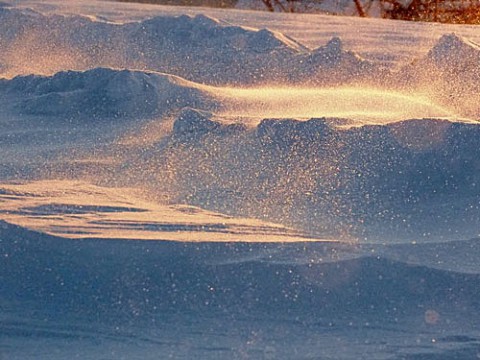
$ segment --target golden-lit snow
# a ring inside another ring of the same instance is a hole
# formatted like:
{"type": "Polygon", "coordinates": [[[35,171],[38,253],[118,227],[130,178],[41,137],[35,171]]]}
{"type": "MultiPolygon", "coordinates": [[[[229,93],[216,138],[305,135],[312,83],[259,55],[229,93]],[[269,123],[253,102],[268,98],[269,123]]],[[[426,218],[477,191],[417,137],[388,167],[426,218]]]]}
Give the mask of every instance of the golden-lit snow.
{"type": "Polygon", "coordinates": [[[208,241],[231,242],[276,242],[319,241],[323,240],[309,238],[300,232],[280,225],[255,219],[237,218],[186,205],[173,205],[159,204],[142,199],[137,190],[130,188],[106,188],[76,181],[38,181],[32,183],[0,185],[0,220],[31,230],[59,237],[78,239],[90,238],[103,239],[147,240],[193,241],[198,242],[208,241]]]}

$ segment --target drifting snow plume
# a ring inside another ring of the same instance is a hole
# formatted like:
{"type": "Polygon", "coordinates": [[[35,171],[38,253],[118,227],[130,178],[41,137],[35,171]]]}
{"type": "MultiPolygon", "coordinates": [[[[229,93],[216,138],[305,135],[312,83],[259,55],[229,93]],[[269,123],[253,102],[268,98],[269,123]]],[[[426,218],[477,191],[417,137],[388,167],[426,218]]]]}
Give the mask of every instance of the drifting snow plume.
{"type": "Polygon", "coordinates": [[[399,92],[364,86],[341,87],[337,86],[325,87],[302,87],[285,86],[281,87],[233,88],[214,88],[217,96],[222,99],[222,114],[230,116],[236,116],[248,117],[252,119],[271,118],[301,118],[305,119],[315,117],[346,118],[359,125],[369,123],[385,123],[418,117],[451,117],[455,118],[455,114],[447,108],[440,106],[423,94],[418,93],[413,96],[405,92],[399,92]]]}
{"type": "MultiPolygon", "coordinates": [[[[34,73],[39,74],[50,75],[59,71],[75,69],[80,70],[102,65],[102,59],[111,54],[104,41],[117,42],[116,53],[121,49],[121,41],[109,30],[113,26],[100,22],[95,23],[89,18],[78,16],[65,16],[55,15],[47,16],[31,10],[23,9],[7,8],[0,11],[0,45],[2,49],[0,56],[0,63],[4,63],[3,77],[9,77],[34,73]]],[[[108,59],[110,63],[115,62],[119,56],[113,56],[108,59]]]]}
{"type": "MultiPolygon", "coordinates": [[[[130,168],[138,179],[150,179],[146,186],[156,190],[161,185],[163,191],[173,196],[172,201],[187,202],[214,210],[235,215],[260,217],[297,227],[319,236],[331,236],[336,238],[369,237],[380,239],[384,236],[400,239],[423,237],[445,236],[461,238],[475,235],[480,223],[478,204],[480,197],[479,158],[480,126],[433,119],[411,120],[379,126],[368,125],[341,129],[343,122],[337,119],[314,119],[306,121],[266,119],[253,129],[238,131],[224,131],[226,126],[209,119],[209,114],[188,110],[181,114],[174,125],[175,132],[159,146],[142,151],[142,161],[130,168]],[[437,206],[443,202],[450,204],[451,208],[437,206]]],[[[132,159],[127,155],[127,162],[132,166],[132,159]]]]}

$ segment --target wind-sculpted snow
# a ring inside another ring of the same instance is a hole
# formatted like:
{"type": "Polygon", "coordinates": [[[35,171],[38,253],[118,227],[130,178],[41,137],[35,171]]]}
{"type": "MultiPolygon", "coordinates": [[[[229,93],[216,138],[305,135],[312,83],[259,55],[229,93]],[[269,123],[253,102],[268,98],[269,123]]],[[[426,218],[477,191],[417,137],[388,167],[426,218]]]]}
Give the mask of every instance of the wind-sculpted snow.
{"type": "Polygon", "coordinates": [[[460,358],[476,354],[480,337],[478,330],[480,271],[478,263],[479,240],[417,244],[376,244],[330,241],[311,241],[284,227],[249,219],[237,219],[189,206],[159,206],[132,196],[132,190],[103,188],[81,183],[57,181],[0,185],[0,251],[3,259],[0,264],[2,356],[15,359],[82,357],[129,358],[156,359],[159,353],[173,356],[238,357],[248,355],[286,359],[299,356],[335,357],[340,351],[344,359],[357,359],[358,353],[379,358],[422,356],[460,358]],[[228,235],[221,230],[233,231],[239,242],[184,242],[181,235],[189,232],[191,239],[201,239],[204,234],[212,241],[228,235]],[[177,242],[151,240],[146,233],[166,239],[173,235],[177,242]],[[115,219],[111,229],[99,226],[115,219]],[[273,241],[259,242],[262,233],[273,241]],[[248,233],[257,240],[247,243],[248,233]],[[283,242],[286,234],[292,242],[283,242]],[[371,340],[381,337],[381,344],[371,340]]]}
{"type": "MultiPolygon", "coordinates": [[[[2,8],[0,15],[0,32],[3,51],[0,55],[0,68],[4,76],[10,77],[30,73],[51,75],[62,70],[85,70],[100,67],[139,69],[176,75],[192,81],[214,85],[268,85],[337,86],[354,85],[360,88],[365,85],[382,89],[399,89],[406,93],[429,97],[435,102],[464,118],[477,118],[479,114],[478,106],[479,65],[478,45],[453,34],[443,36],[433,48],[423,58],[403,67],[399,72],[393,72],[344,48],[341,38],[335,36],[324,46],[311,50],[281,33],[235,26],[204,16],[157,17],[141,21],[119,24],[77,16],[44,15],[31,11],[2,8]],[[29,61],[32,56],[36,61],[29,61]]],[[[73,101],[63,96],[49,95],[48,102],[73,101]]]]}
{"type": "Polygon", "coordinates": [[[57,118],[68,118],[83,117],[104,118],[123,117],[150,118],[154,116],[159,116],[172,109],[188,106],[210,109],[214,109],[214,101],[201,91],[198,85],[174,76],[158,73],[127,70],[116,70],[104,68],[97,68],[92,70],[81,72],[69,71],[61,72],[49,77],[32,75],[28,76],[19,76],[11,80],[3,80],[0,84],[0,91],[18,102],[13,106],[16,112],[22,114],[46,116],[57,118]]]}
{"type": "Polygon", "coordinates": [[[107,189],[78,182],[58,181],[46,181],[20,185],[7,184],[0,187],[0,220],[36,231],[59,237],[82,239],[88,238],[107,239],[144,240],[205,241],[266,241],[279,241],[283,242],[296,241],[309,241],[313,240],[300,232],[275,224],[252,219],[235,218],[185,205],[163,205],[145,201],[131,194],[135,189],[107,189]]]}
{"type": "MultiPolygon", "coordinates": [[[[384,125],[369,125],[366,120],[361,121],[362,109],[350,119],[317,118],[306,121],[287,119],[251,119],[255,110],[261,115],[270,100],[275,108],[275,99],[268,93],[282,94],[282,89],[236,89],[200,85],[174,76],[152,72],[98,68],[83,72],[62,72],[49,77],[32,75],[1,81],[0,89],[11,118],[4,121],[4,156],[2,178],[11,178],[12,163],[17,163],[16,176],[86,178],[90,180],[93,173],[97,180],[144,187],[160,198],[166,197],[173,202],[184,202],[231,214],[267,219],[301,229],[315,236],[341,238],[406,239],[476,237],[480,220],[478,204],[480,195],[478,172],[479,126],[473,122],[427,119],[398,122],[383,119],[384,125]],[[32,141],[30,133],[33,123],[45,134],[32,141]],[[106,121],[116,118],[129,118],[128,122],[106,121]]],[[[400,94],[377,92],[373,94],[413,107],[413,115],[428,111],[447,111],[430,103],[400,94]]],[[[322,93],[316,107],[319,114],[330,97],[336,102],[339,94],[359,94],[356,90],[334,88],[322,93]]],[[[304,95],[315,97],[315,89],[293,89],[304,95]]],[[[343,109],[347,111],[355,101],[345,97],[343,109]]]]}
{"type": "MultiPolygon", "coordinates": [[[[170,16],[174,14],[214,11],[103,2],[7,1],[0,8],[0,172],[0,359],[155,359],[161,358],[251,359],[473,359],[479,357],[480,219],[480,47],[475,42],[451,33],[446,25],[396,23],[394,35],[388,21],[301,16],[296,14],[216,13],[231,23],[206,16],[170,16]],[[286,29],[289,24],[318,40],[313,50],[277,31],[237,25],[264,23],[270,26],[286,29]],[[102,13],[82,17],[74,12],[91,6],[102,13]],[[425,53],[411,63],[398,63],[418,50],[425,53]],[[318,27],[304,22],[318,19],[318,27]]],[[[474,34],[474,30],[458,25],[459,34],[474,34]]]]}
{"type": "Polygon", "coordinates": [[[466,39],[464,39],[452,33],[441,37],[438,42],[429,52],[426,57],[430,61],[434,63],[438,67],[451,67],[449,68],[458,67],[463,69],[461,70],[470,70],[469,67],[475,67],[480,61],[480,45],[466,39]]]}
{"type": "Polygon", "coordinates": [[[5,123],[2,177],[55,178],[79,178],[117,184],[133,185],[146,189],[159,199],[192,204],[229,214],[267,219],[301,229],[314,236],[347,239],[458,239],[476,236],[480,222],[479,201],[479,150],[480,128],[476,123],[447,120],[421,119],[372,125],[354,119],[320,118],[303,121],[288,119],[252,119],[221,114],[230,101],[220,94],[226,89],[201,86],[175,77],[155,73],[98,69],[90,71],[60,73],[52,77],[20,77],[2,82],[4,93],[17,99],[15,120],[24,113],[35,117],[5,123]],[[30,127],[38,122],[43,135],[32,139],[30,127]],[[104,119],[129,117],[122,125],[104,119]],[[70,123],[74,118],[96,118],[95,122],[80,120],[70,123]],[[131,87],[139,90],[130,94],[131,87]]]}
{"type": "Polygon", "coordinates": [[[106,67],[142,69],[177,75],[196,82],[219,85],[286,84],[321,85],[358,84],[381,85],[393,88],[400,86],[408,91],[425,91],[434,95],[440,103],[453,106],[463,117],[478,116],[478,45],[452,34],[443,36],[424,58],[393,74],[374,62],[363,59],[353,52],[343,48],[342,40],[335,36],[325,45],[313,50],[282,34],[265,29],[260,30],[235,26],[203,15],[171,17],[165,16],[134,22],[119,24],[80,16],[46,15],[32,11],[3,8],[0,14],[0,32],[3,51],[0,55],[0,68],[5,76],[34,73],[41,74],[52,74],[62,70],[85,70],[101,66],[106,67]],[[35,57],[35,62],[27,61],[28,57],[35,57]]]}

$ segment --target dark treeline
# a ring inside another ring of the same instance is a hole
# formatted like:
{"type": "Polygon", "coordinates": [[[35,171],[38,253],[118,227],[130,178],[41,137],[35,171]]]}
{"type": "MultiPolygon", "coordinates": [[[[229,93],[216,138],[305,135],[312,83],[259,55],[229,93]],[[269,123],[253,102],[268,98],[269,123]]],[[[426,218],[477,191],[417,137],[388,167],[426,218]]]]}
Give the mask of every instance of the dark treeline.
{"type": "MultiPolygon", "coordinates": [[[[358,15],[362,17],[368,17],[374,11],[383,18],[416,21],[469,24],[480,24],[480,0],[413,0],[409,1],[393,0],[351,0],[353,6],[358,15]]],[[[254,0],[260,4],[266,11],[277,12],[321,12],[321,4],[328,0],[254,0]]],[[[131,2],[168,5],[195,6],[202,6],[222,8],[233,8],[239,0],[116,0],[122,2],[131,2]]],[[[339,9],[340,15],[343,9],[339,9]]],[[[343,6],[347,3],[343,1],[343,6]]]]}
{"type": "Polygon", "coordinates": [[[165,5],[170,5],[191,6],[202,6],[211,7],[228,8],[232,8],[236,6],[237,0],[116,0],[122,2],[130,2],[143,3],[165,5]]]}

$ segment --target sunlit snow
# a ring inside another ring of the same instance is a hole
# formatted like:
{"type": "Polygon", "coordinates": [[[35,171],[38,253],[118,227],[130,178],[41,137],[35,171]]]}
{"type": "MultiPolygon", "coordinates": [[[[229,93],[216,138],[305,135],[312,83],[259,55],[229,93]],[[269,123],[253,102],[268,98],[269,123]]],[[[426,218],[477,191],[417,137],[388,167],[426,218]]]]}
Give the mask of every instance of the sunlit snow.
{"type": "Polygon", "coordinates": [[[324,117],[353,119],[360,125],[371,123],[385,123],[414,118],[459,118],[460,116],[453,111],[436,104],[426,96],[421,94],[412,95],[394,91],[359,87],[310,88],[279,87],[243,89],[231,88],[212,90],[217,94],[225,97],[225,105],[221,112],[224,115],[254,118],[307,118],[324,117]]]}
{"type": "Polygon", "coordinates": [[[412,23],[374,19],[146,5],[109,1],[5,0],[0,5],[0,359],[296,359],[474,359],[480,357],[479,313],[480,197],[480,33],[477,26],[412,23]]]}

